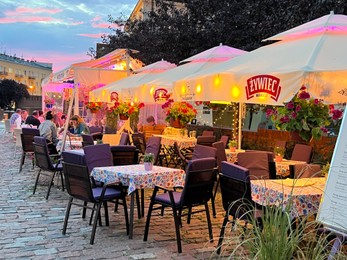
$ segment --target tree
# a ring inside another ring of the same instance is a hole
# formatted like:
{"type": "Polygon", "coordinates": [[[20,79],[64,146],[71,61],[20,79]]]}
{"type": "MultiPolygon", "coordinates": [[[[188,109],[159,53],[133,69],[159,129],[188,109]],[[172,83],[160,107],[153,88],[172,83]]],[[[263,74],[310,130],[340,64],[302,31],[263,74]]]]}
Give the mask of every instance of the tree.
{"type": "MultiPolygon", "coordinates": [[[[170,1],[156,0],[157,11],[148,13],[149,20],[128,22],[126,32],[114,29],[113,34],[103,37],[103,43],[107,45],[109,51],[119,48],[130,48],[140,51],[137,56],[141,60],[147,64],[163,59],[176,63],[188,57],[212,47],[223,44],[249,51],[253,50],[263,45],[262,40],[271,36],[327,14],[332,10],[336,13],[347,14],[347,7],[343,0],[304,0],[295,1],[287,0],[251,0],[247,1],[227,0],[193,0],[179,1],[185,2],[186,10],[177,10],[170,1]]],[[[113,19],[110,15],[110,22],[119,24],[124,23],[124,19],[113,19]]]]}
{"type": "Polygon", "coordinates": [[[3,79],[0,83],[0,107],[4,109],[6,108],[10,108],[11,107],[13,103],[17,103],[21,101],[23,98],[27,98],[31,96],[30,95],[27,89],[27,86],[23,84],[10,79],[3,79]]]}

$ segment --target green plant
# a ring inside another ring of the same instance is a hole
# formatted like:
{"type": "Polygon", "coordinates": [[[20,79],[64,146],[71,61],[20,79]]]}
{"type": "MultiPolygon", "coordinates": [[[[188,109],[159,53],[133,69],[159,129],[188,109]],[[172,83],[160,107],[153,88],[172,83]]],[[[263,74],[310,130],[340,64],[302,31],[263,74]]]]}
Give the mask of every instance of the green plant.
{"type": "Polygon", "coordinates": [[[235,140],[229,140],[229,148],[232,147],[237,147],[237,141],[235,140]]]}
{"type": "Polygon", "coordinates": [[[304,85],[295,97],[283,107],[277,107],[273,109],[267,109],[266,114],[269,119],[269,116],[278,130],[293,131],[299,131],[299,134],[303,140],[308,141],[313,137],[315,140],[319,140],[324,133],[328,133],[326,128],[333,120],[336,121],[342,117],[342,112],[329,107],[328,105],[324,104],[322,100],[311,98],[309,93],[306,91],[306,87],[304,85]]]}
{"type": "Polygon", "coordinates": [[[143,157],[143,161],[146,162],[154,163],[154,154],[152,153],[145,153],[143,157]]]}
{"type": "Polygon", "coordinates": [[[330,163],[328,162],[323,166],[321,171],[323,176],[327,176],[329,172],[330,167],[330,163]]]}
{"type": "Polygon", "coordinates": [[[166,119],[165,119],[168,123],[172,119],[176,120],[180,120],[181,124],[185,125],[195,118],[197,113],[196,109],[189,103],[187,102],[175,102],[171,99],[170,98],[167,102],[162,105],[162,107],[166,112],[166,119]]]}
{"type": "Polygon", "coordinates": [[[274,152],[275,156],[281,156],[283,157],[285,152],[285,148],[281,146],[277,146],[275,147],[274,148],[274,152]]]}
{"type": "Polygon", "coordinates": [[[114,111],[112,112],[116,114],[120,114],[130,117],[128,116],[137,115],[138,117],[139,111],[140,109],[144,107],[144,103],[125,102],[115,102],[113,107],[109,108],[114,111]]]}

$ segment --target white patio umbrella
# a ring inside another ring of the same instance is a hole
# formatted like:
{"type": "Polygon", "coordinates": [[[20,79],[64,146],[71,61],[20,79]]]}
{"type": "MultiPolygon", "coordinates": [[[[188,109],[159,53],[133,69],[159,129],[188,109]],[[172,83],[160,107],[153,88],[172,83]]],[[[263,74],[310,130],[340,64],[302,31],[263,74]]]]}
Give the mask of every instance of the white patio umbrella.
{"type": "Polygon", "coordinates": [[[225,45],[219,45],[184,60],[180,62],[191,61],[188,63],[184,64],[172,69],[166,71],[157,76],[154,80],[135,88],[128,88],[127,90],[131,96],[140,98],[138,99],[145,102],[154,102],[158,100],[157,93],[165,92],[166,93],[171,93],[175,81],[193,74],[208,68],[214,64],[230,59],[248,52],[242,50],[233,48],[225,45]]]}
{"type": "MultiPolygon", "coordinates": [[[[188,100],[192,97],[196,100],[229,101],[245,103],[279,105],[291,100],[303,84],[312,95],[323,99],[328,103],[347,102],[347,96],[347,55],[347,33],[343,30],[336,30],[330,26],[324,29],[310,27],[310,33],[305,33],[300,30],[301,34],[292,34],[291,30],[280,36],[273,37],[269,39],[280,39],[284,36],[285,40],[260,48],[231,60],[217,64],[179,81],[175,83],[173,94],[175,100],[188,100]]],[[[346,16],[339,15],[337,19],[339,23],[338,28],[347,28],[346,16]]]]}
{"type": "Polygon", "coordinates": [[[347,102],[347,59],[347,33],[332,31],[324,31],[324,32],[293,39],[289,39],[265,46],[226,62],[217,64],[210,68],[201,71],[176,83],[173,91],[175,100],[185,100],[186,94],[188,90],[195,100],[213,100],[276,105],[290,101],[303,84],[313,96],[321,98],[328,103],[347,102]]]}
{"type": "Polygon", "coordinates": [[[138,97],[134,100],[134,96],[130,95],[127,89],[136,87],[147,83],[151,81],[157,77],[161,73],[169,69],[177,67],[172,63],[162,60],[160,61],[156,62],[146,66],[140,69],[136,70],[136,74],[118,81],[109,84],[101,88],[95,90],[91,92],[91,99],[97,101],[101,101],[108,102],[112,101],[111,98],[111,93],[116,96],[120,99],[131,99],[132,101],[142,101],[138,97]]]}

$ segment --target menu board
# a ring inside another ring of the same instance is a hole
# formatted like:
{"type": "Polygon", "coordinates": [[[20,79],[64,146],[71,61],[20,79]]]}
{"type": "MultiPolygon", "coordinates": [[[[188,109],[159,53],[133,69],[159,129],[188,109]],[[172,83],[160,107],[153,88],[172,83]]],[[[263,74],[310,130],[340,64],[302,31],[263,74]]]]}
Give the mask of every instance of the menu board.
{"type": "Polygon", "coordinates": [[[330,229],[347,235],[347,118],[347,108],[345,110],[341,126],[335,147],[327,180],[325,188],[317,217],[317,220],[330,229]]]}

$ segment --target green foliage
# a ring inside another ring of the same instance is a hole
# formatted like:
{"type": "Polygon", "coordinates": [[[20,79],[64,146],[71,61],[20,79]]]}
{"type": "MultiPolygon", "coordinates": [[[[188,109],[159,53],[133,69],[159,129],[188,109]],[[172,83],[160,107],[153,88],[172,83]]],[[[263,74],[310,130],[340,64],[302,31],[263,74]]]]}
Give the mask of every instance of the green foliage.
{"type": "MultiPolygon", "coordinates": [[[[261,40],[327,14],[332,10],[336,13],[347,14],[347,9],[343,0],[332,0],[318,1],[314,0],[302,1],[253,0],[247,1],[236,1],[224,0],[212,1],[200,0],[180,1],[186,3],[186,10],[176,10],[170,1],[155,0],[157,14],[152,12],[147,14],[149,18],[144,21],[127,22],[127,33],[115,29],[111,35],[102,37],[107,52],[120,48],[128,48],[138,50],[137,58],[147,64],[163,59],[176,63],[188,57],[215,46],[220,43],[249,51],[262,46],[261,40]]],[[[110,16],[108,21],[121,25],[125,23],[126,18],[115,19],[110,16]]],[[[95,52],[91,49],[91,53],[95,52]]]]}
{"type": "Polygon", "coordinates": [[[229,143],[229,147],[237,147],[237,141],[235,140],[230,140],[229,143]]]}
{"type": "Polygon", "coordinates": [[[152,153],[145,153],[143,157],[143,161],[146,162],[148,162],[153,163],[154,161],[154,154],[152,153]]]}
{"type": "Polygon", "coordinates": [[[27,86],[23,84],[17,82],[13,80],[7,79],[3,79],[0,83],[0,107],[2,108],[6,108],[10,107],[13,103],[17,103],[21,101],[23,98],[27,98],[31,96],[30,95],[27,89],[27,86]]]}

